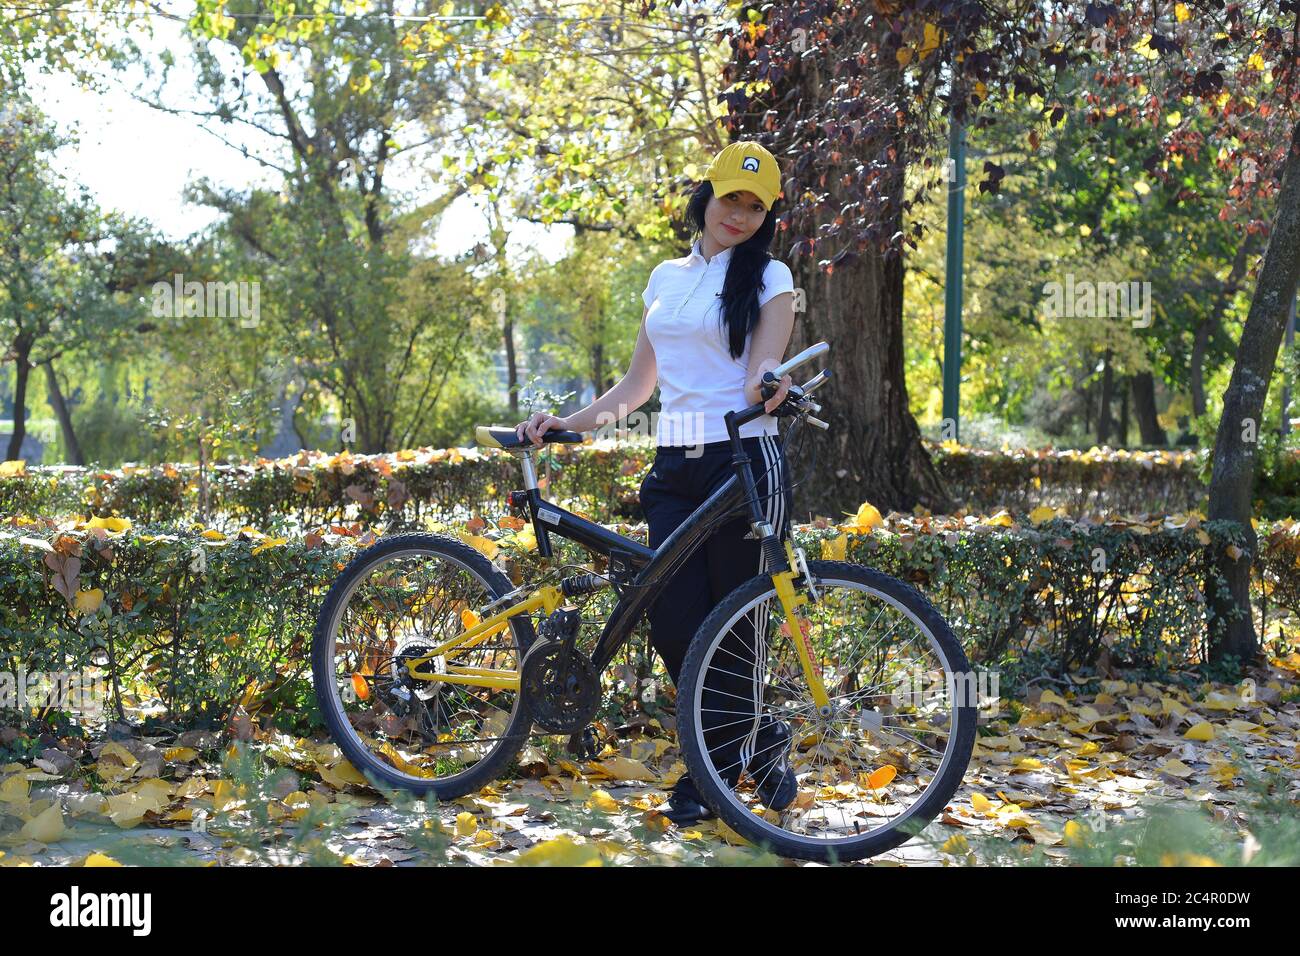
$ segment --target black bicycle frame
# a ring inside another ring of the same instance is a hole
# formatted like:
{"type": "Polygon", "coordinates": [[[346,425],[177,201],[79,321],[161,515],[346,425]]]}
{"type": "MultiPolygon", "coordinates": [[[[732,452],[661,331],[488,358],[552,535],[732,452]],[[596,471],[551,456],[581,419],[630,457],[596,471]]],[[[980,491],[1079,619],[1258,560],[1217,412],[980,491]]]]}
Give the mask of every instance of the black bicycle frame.
{"type": "MultiPolygon", "coordinates": [[[[732,446],[732,464],[735,472],[654,550],[543,499],[538,488],[528,489],[527,498],[540,554],[551,557],[549,533],[557,534],[610,558],[609,575],[616,572],[616,558],[637,575],[625,584],[631,591],[621,594],[592,652],[591,659],[598,673],[608,666],[658,593],[646,584],[671,576],[703,543],[715,525],[745,504],[751,527],[764,522],[749,458],[738,435],[739,426],[765,412],[761,402],[740,412],[729,412],[725,417],[732,446]]],[[[775,533],[761,539],[761,546],[768,554],[769,573],[776,573],[789,567],[775,533]]]]}

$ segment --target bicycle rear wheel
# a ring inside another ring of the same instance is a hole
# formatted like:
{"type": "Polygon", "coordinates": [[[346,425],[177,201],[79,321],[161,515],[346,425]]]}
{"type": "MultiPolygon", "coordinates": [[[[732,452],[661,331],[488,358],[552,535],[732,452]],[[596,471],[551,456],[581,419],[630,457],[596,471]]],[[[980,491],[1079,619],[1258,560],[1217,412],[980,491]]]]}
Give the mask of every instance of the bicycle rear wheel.
{"type": "Polygon", "coordinates": [[[317,700],[333,739],[353,766],[381,784],[447,800],[475,791],[498,778],[524,744],[530,724],[517,684],[519,664],[535,637],[531,618],[518,614],[496,632],[416,666],[416,673],[453,675],[459,670],[515,672],[515,687],[492,687],[412,676],[408,665],[479,622],[481,608],[512,589],[510,582],[482,553],[455,539],[432,533],[411,533],[382,539],[356,556],[331,586],[319,614],[312,647],[313,682],[317,700]]]}
{"type": "Polygon", "coordinates": [[[798,607],[810,653],[831,699],[823,709],[813,701],[792,634],[770,576],[758,575],[725,597],[700,626],[685,657],[678,703],[678,732],[685,763],[701,795],[722,820],[747,839],[786,857],[832,862],[859,859],[895,848],[925,828],[961,784],[973,747],[978,709],[969,662],[944,619],[913,586],[869,568],[845,562],[808,562],[820,598],[798,607]],[[784,757],[798,784],[792,801],[778,810],[766,806],[760,792],[772,774],[784,775],[779,757],[784,757]],[[788,743],[763,745],[760,735],[779,723],[789,730],[788,743]]]}

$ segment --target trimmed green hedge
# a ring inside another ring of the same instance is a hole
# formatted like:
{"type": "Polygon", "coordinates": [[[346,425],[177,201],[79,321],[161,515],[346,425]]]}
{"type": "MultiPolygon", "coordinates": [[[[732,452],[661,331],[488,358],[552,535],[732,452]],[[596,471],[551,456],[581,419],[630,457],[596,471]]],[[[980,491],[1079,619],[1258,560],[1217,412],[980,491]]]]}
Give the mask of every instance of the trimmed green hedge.
{"type": "MultiPolygon", "coordinates": [[[[387,455],[359,456],[313,452],[273,461],[216,466],[207,473],[208,518],[214,526],[232,530],[248,523],[262,529],[302,529],[322,524],[357,520],[392,530],[422,527],[424,518],[504,514],[506,492],[523,486],[518,460],[505,453],[472,449],[424,449],[387,455]]],[[[200,479],[195,466],[168,464],[97,471],[67,467],[27,469],[24,475],[0,478],[0,514],[57,516],[88,513],[121,515],[146,524],[181,521],[199,514],[200,479]]],[[[589,442],[581,446],[552,446],[543,453],[537,470],[549,497],[572,504],[600,520],[639,513],[637,489],[654,451],[648,443],[589,442]]]]}
{"type": "MultiPolygon", "coordinates": [[[[425,518],[467,517],[478,510],[487,518],[505,513],[505,493],[522,485],[519,463],[510,455],[493,450],[424,448],[387,455],[361,456],[307,452],[281,460],[215,466],[209,476],[209,522],[226,530],[250,524],[261,529],[302,529],[326,523],[357,520],[391,531],[422,526],[425,518]]],[[[1144,513],[1188,511],[1197,507],[1206,493],[1197,476],[1201,452],[1134,452],[1105,449],[985,451],[946,443],[929,447],[953,497],[974,514],[1008,507],[1027,510],[1042,503],[1072,512],[1144,513]]],[[[141,523],[176,522],[198,514],[199,480],[194,465],[163,465],[102,471],[68,468],[36,468],[19,477],[0,477],[0,513],[55,516],[86,513],[123,515],[141,523]]],[[[650,441],[606,441],[550,446],[542,455],[539,470],[549,497],[602,522],[641,516],[636,491],[654,453],[650,441]]]]}
{"type": "Polygon", "coordinates": [[[1007,449],[997,451],[961,446],[951,441],[929,447],[950,494],[973,513],[993,512],[1003,508],[1027,510],[1039,505],[1064,508],[1071,513],[1174,513],[1206,509],[1207,487],[1202,480],[1207,452],[1196,450],[1161,450],[1147,451],[1093,447],[1085,451],[1072,449],[1007,449]]]}
{"type": "MultiPolygon", "coordinates": [[[[311,628],[323,591],[352,554],[358,539],[334,534],[279,539],[248,532],[220,541],[214,531],[130,528],[125,521],[103,520],[60,529],[46,519],[0,526],[0,669],[75,670],[101,659],[114,685],[126,694],[139,683],[148,684],[170,721],[189,724],[224,718],[246,692],[278,712],[312,708],[308,662],[311,628]]],[[[1173,521],[1086,526],[1058,517],[1038,525],[1012,523],[1011,517],[944,519],[891,515],[882,528],[846,532],[836,527],[798,526],[794,537],[810,556],[855,559],[916,583],[944,614],[976,663],[1001,668],[1004,693],[1024,670],[1058,673],[1076,667],[1170,669],[1202,662],[1206,622],[1201,590],[1204,549],[1240,544],[1240,529],[1220,522],[1174,528],[1173,521]]],[[[1262,581],[1276,608],[1300,593],[1294,525],[1260,528],[1262,581]]],[[[527,536],[488,526],[473,541],[517,582],[540,571],[540,556],[527,548],[527,536]]],[[[560,562],[577,562],[590,557],[574,543],[555,539],[560,562]]],[[[617,524],[613,529],[644,540],[644,528],[617,524]]]]}

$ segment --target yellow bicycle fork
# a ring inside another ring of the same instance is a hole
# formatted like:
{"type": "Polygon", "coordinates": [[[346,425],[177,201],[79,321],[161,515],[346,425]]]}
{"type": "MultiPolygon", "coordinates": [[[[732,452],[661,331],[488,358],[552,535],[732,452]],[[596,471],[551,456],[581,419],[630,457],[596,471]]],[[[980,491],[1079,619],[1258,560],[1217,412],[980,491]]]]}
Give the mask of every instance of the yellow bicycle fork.
{"type": "MultiPolygon", "coordinates": [[[[464,666],[451,663],[454,657],[482,643],[505,629],[511,617],[540,610],[549,615],[564,602],[561,589],[553,586],[545,586],[532,593],[528,598],[474,624],[460,634],[405,664],[411,677],[418,679],[470,685],[496,689],[519,690],[519,669],[496,669],[464,666]],[[443,657],[444,667],[441,672],[427,673],[418,669],[443,657]]],[[[784,542],[789,570],[771,574],[814,704],[822,711],[829,707],[829,699],[808,633],[808,622],[795,612],[797,608],[808,603],[808,595],[795,590],[793,582],[799,573],[792,543],[788,539],[784,542]]]]}
{"type": "Polygon", "coordinates": [[[820,668],[814,661],[814,652],[808,634],[808,622],[794,610],[798,607],[809,602],[808,594],[795,592],[793,581],[799,574],[798,565],[792,543],[788,539],[784,542],[789,570],[771,575],[779,599],[813,700],[819,711],[825,713],[829,708],[829,697],[822,679],[820,668]]]}

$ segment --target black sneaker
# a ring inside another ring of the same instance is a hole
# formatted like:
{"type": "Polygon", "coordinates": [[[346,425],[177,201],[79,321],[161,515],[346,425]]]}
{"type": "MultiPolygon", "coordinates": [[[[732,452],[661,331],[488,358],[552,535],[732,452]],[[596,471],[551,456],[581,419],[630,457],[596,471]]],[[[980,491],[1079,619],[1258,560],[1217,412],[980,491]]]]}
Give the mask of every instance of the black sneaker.
{"type": "Polygon", "coordinates": [[[788,761],[792,734],[787,722],[763,715],[757,732],[755,753],[747,765],[748,773],[756,784],[756,792],[763,805],[775,811],[784,810],[793,802],[798,792],[798,781],[788,761]]]}
{"type": "Polygon", "coordinates": [[[668,801],[659,808],[659,812],[679,827],[714,818],[715,814],[703,801],[701,796],[688,775],[683,774],[670,791],[668,801]]]}

